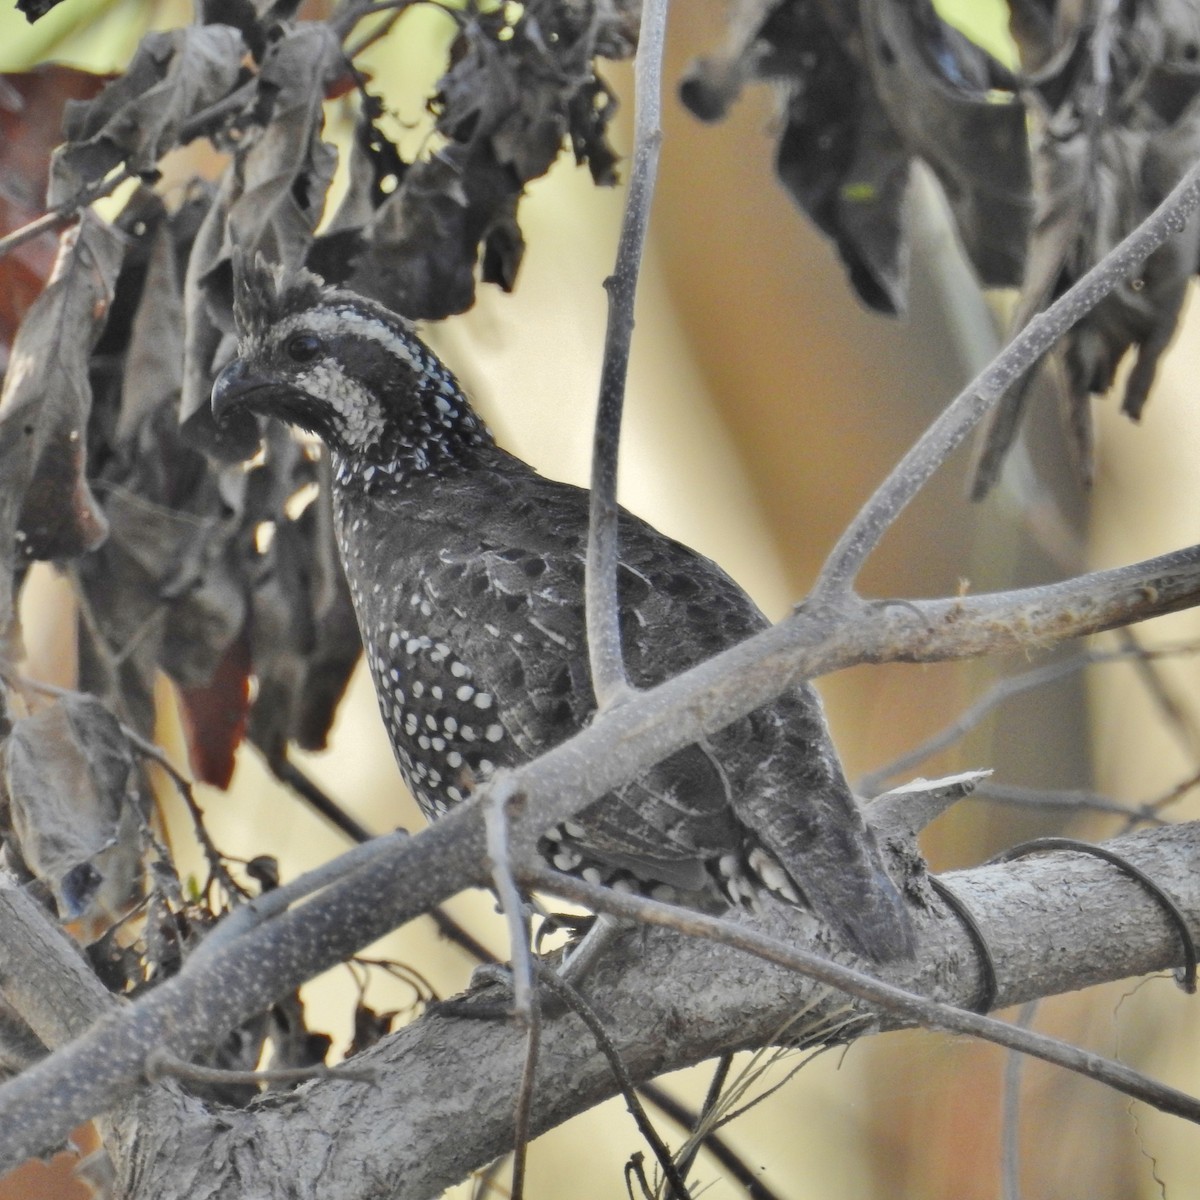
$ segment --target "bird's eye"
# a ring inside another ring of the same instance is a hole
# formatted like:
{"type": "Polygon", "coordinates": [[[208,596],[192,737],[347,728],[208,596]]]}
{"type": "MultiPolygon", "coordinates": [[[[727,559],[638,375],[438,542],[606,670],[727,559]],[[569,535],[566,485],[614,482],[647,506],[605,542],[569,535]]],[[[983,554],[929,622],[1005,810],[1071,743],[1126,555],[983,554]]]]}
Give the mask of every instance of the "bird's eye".
{"type": "Polygon", "coordinates": [[[306,363],[311,362],[320,357],[324,349],[321,339],[312,333],[299,333],[289,338],[285,345],[285,350],[290,359],[298,363],[306,363]]]}

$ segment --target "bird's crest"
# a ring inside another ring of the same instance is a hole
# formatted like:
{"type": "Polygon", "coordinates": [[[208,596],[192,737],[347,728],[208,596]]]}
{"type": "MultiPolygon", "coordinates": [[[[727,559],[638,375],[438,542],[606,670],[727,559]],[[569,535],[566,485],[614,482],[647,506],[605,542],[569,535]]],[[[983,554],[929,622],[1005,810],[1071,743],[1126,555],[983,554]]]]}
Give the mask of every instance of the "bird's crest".
{"type": "Polygon", "coordinates": [[[320,277],[304,268],[288,268],[282,264],[268,262],[260,252],[252,255],[236,247],[233,252],[234,298],[234,316],[239,336],[244,337],[262,333],[290,314],[313,306],[331,291],[320,277]]]}

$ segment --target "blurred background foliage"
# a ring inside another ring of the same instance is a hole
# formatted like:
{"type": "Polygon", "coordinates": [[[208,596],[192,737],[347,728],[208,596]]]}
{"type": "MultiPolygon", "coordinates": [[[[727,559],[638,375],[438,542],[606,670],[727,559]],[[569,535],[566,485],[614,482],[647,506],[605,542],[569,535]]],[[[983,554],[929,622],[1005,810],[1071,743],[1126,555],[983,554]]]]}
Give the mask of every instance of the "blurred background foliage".
{"type": "MultiPolygon", "coordinates": [[[[725,7],[713,0],[676,2],[669,36],[664,153],[639,306],[620,488],[626,505],[723,563],[776,618],[802,595],[836,536],[890,466],[998,344],[1002,298],[985,301],[958,251],[935,186],[925,174],[914,184],[914,262],[909,311],[901,321],[870,314],[852,297],[831,247],[802,219],[775,180],[768,132],[777,118],[769,88],[751,88],[721,126],[700,126],[673,97],[687,66],[723,40],[725,7]]],[[[966,454],[935,479],[888,538],[863,581],[869,595],[931,595],[1014,586],[1156,554],[1195,540],[1195,371],[1200,337],[1193,304],[1163,370],[1143,429],[1116,422],[1113,405],[1101,406],[1096,484],[1086,498],[1063,476],[1054,423],[1039,413],[1030,439],[1043,489],[1032,492],[1013,471],[982,505],[965,501],[966,454]]],[[[780,1198],[990,1200],[999,1194],[1003,1052],[928,1032],[890,1036],[818,1057],[730,1131],[730,1139],[780,1198]]],[[[529,188],[520,214],[529,246],[514,295],[483,288],[472,311],[426,330],[506,444],[549,475],[584,481],[606,308],[601,283],[611,266],[622,195],[595,189],[585,171],[563,160],[529,188]]],[[[1119,665],[1023,697],[920,770],[925,774],[991,766],[1000,782],[1050,789],[1094,789],[1132,801],[1153,797],[1195,771],[1194,746],[1183,745],[1128,665],[1119,665]]],[[[1024,1195],[1107,1199],[1192,1194],[1200,1158],[1194,1129],[1035,1062],[1024,1066],[1019,1128],[1024,1195]]],[[[1026,665],[987,663],[859,669],[821,683],[851,777],[874,769],[948,723],[996,677],[1026,665]]],[[[1178,1087],[1200,1090],[1194,1008],[1167,980],[1149,980],[1054,999],[1038,1006],[1037,1027],[1124,1059],[1178,1087]]],[[[143,32],[190,21],[185,0],[66,0],[32,28],[13,10],[0,11],[0,67],[9,72],[52,60],[103,72],[121,69],[143,32]]],[[[278,787],[254,755],[243,753],[229,792],[200,791],[218,846],[247,856],[269,848],[287,878],[337,853],[344,841],[278,787]]],[[[379,830],[421,822],[400,786],[366,672],[359,667],[327,753],[305,759],[304,768],[363,821],[379,830]]],[[[610,1197],[621,1193],[621,1165],[639,1142],[622,1105],[614,1102],[544,1137],[532,1152],[529,1196],[610,1197]]],[[[398,119],[391,130],[410,152],[429,133],[424,102],[443,67],[453,24],[433,7],[420,5],[364,57],[398,119]]],[[[1113,833],[1120,823],[968,801],[931,828],[924,847],[936,869],[971,864],[1015,840],[1062,829],[1087,838],[1113,833]]],[[[74,680],[68,593],[49,568],[38,566],[23,602],[31,674],[67,686],[74,680]]],[[[464,987],[472,963],[422,922],[391,937],[379,952],[417,967],[441,995],[464,987]]],[[[345,1047],[357,983],[342,969],[308,986],[312,1020],[345,1047]]],[[[1004,3],[943,0],[938,9],[1003,60],[1012,62],[1004,3]]],[[[460,896],[450,909],[503,956],[503,934],[486,896],[460,896]]],[[[0,1185],[2,1197],[78,1195],[79,1187],[38,1168],[0,1185]]],[[[201,142],[169,158],[163,192],[223,165],[201,142]]],[[[1167,683],[1186,714],[1197,711],[1195,670],[1187,661],[1165,667],[1167,683]]],[[[379,1011],[412,1005],[412,990],[383,977],[371,980],[370,1002],[379,1011]]],[[[619,135],[628,147],[632,73],[620,66],[605,73],[625,104],[619,135]]],[[[1161,620],[1145,637],[1170,641],[1197,633],[1188,614],[1161,620]]],[[[344,100],[327,103],[327,137],[345,147],[350,125],[344,100]]],[[[747,1194],[702,1160],[711,1200],[747,1194]]],[[[700,1068],[669,1082],[695,1104],[708,1084],[700,1068]]],[[[180,854],[190,842],[174,797],[162,797],[180,854]]],[[[166,718],[158,735],[177,762],[185,758],[179,728],[166,718]]],[[[1199,816],[1191,796],[1172,811],[1199,816]]],[[[772,1079],[798,1065],[785,1058],[772,1079]]]]}

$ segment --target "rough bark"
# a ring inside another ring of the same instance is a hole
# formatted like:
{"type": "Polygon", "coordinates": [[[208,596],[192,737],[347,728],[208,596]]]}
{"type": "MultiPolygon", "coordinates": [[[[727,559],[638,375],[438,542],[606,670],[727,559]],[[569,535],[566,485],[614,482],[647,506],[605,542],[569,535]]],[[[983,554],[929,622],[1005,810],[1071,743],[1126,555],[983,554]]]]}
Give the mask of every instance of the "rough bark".
{"type": "MultiPolygon", "coordinates": [[[[377,1072],[374,1083],[328,1079],[263,1099],[245,1111],[207,1109],[171,1084],[143,1088],[116,1121],[120,1194],[129,1198],[240,1197],[339,1200],[430,1197],[505,1151],[511,1140],[513,1098],[524,1054],[522,1031],[512,1023],[447,1017],[433,1012],[355,1060],[377,1072]]],[[[802,1042],[852,1038],[897,1027],[898,1021],[735,949],[657,929],[629,934],[586,988],[634,1078],[640,1080],[723,1052],[771,1042],[798,1011],[806,1015],[789,1033],[802,1042]]],[[[1184,961],[1178,934],[1160,907],[1142,888],[1107,863],[1079,855],[1058,853],[961,872],[945,877],[976,915],[996,956],[999,1007],[1102,982],[1172,968],[1184,961]]],[[[614,1094],[612,1072],[577,1018],[552,1011],[545,1020],[534,1114],[535,1129],[544,1130],[614,1094]]],[[[920,916],[920,953],[915,963],[893,965],[881,977],[925,995],[965,1007],[978,1002],[981,978],[975,951],[959,920],[938,903],[928,903],[920,916]]],[[[1178,903],[1194,934],[1200,937],[1200,822],[1128,835],[1109,844],[1147,872],[1178,903]]],[[[756,927],[807,946],[822,938],[809,918],[775,906],[752,921],[756,927]]]]}

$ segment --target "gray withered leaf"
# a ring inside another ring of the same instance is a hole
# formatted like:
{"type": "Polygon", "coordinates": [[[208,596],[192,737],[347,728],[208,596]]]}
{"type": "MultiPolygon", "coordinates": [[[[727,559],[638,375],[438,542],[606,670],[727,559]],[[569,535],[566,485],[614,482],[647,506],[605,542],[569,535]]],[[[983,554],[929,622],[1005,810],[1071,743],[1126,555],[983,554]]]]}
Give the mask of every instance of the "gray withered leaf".
{"type": "Polygon", "coordinates": [[[29,311],[15,340],[0,400],[0,476],[6,481],[0,496],[0,627],[6,636],[13,619],[13,572],[20,562],[32,559],[64,559],[94,549],[107,535],[107,522],[87,482],[86,437],[91,401],[87,358],[103,326],[126,243],[118,232],[87,211],[78,226],[63,235],[53,276],[29,311]]]}
{"type": "Polygon", "coordinates": [[[219,462],[239,462],[253,455],[259,441],[258,421],[250,414],[235,414],[218,425],[212,416],[211,391],[216,373],[232,355],[235,342],[232,329],[232,269],[225,246],[228,210],[236,185],[232,171],[227,171],[196,233],[188,255],[183,290],[184,346],[182,383],[178,419],[185,440],[219,462]]]}
{"type": "Polygon", "coordinates": [[[321,474],[321,495],[297,519],[296,524],[307,545],[307,602],[311,605],[315,627],[314,646],[305,661],[304,679],[295,709],[290,735],[303,750],[324,750],[329,729],[363,647],[349,589],[337,554],[329,495],[329,463],[326,455],[318,463],[321,474]]]}
{"type": "Polygon", "coordinates": [[[54,153],[47,204],[54,206],[70,201],[85,186],[102,178],[121,162],[137,173],[154,172],[160,157],[183,140],[187,121],[228,94],[238,84],[245,44],[239,31],[229,26],[213,24],[145,34],[126,71],[93,100],[69,103],[64,118],[65,145],[54,153]]]}
{"type": "MultiPolygon", "coordinates": [[[[1195,61],[1195,46],[1200,43],[1200,9],[1177,0],[1155,0],[1132,8],[1113,8],[1100,32],[1085,23],[1065,26],[1055,44],[1046,29],[1028,31],[1019,45],[1042,69],[1032,76],[1035,126],[1035,213],[1025,282],[1012,324],[1018,330],[1102,258],[1156,207],[1200,154],[1200,70],[1195,61]]],[[[1123,357],[1132,350],[1135,359],[1124,384],[1123,410],[1135,420],[1141,416],[1161,356],[1173,336],[1190,279],[1200,266],[1200,221],[1195,216],[1146,261],[1136,278],[1121,281],[1053,350],[1046,360],[1058,387],[1068,440],[1084,484],[1091,480],[1091,398],[1111,388],[1123,357]]],[[[973,476],[972,495],[983,496],[994,483],[1020,424],[1033,385],[1028,376],[1001,399],[981,432],[973,476]]]]}
{"type": "Polygon", "coordinates": [[[336,151],[321,139],[326,84],[344,69],[344,56],[334,33],[324,24],[306,23],[292,30],[270,48],[259,74],[255,109],[267,119],[264,128],[246,138],[232,166],[238,184],[229,205],[226,238],[221,258],[229,258],[235,245],[249,253],[262,252],[270,261],[300,266],[321,215],[336,164],[336,151]]]}
{"type": "Polygon", "coordinates": [[[171,230],[165,223],[155,233],[141,296],[134,317],[124,367],[121,407],[115,432],[117,442],[127,441],[149,414],[165,402],[174,401],[182,389],[183,345],[183,317],[182,284],[178,277],[176,250],[171,230]]]}
{"type": "Polygon", "coordinates": [[[615,181],[615,155],[607,141],[607,126],[617,107],[595,68],[594,56],[600,46],[613,55],[628,54],[627,17],[612,5],[527,5],[523,14],[511,22],[503,9],[477,16],[462,29],[452,48],[450,65],[431,103],[438,131],[448,142],[435,153],[410,165],[364,231],[367,250],[360,255],[350,285],[414,319],[435,319],[466,310],[474,301],[477,265],[481,279],[511,290],[525,249],[515,210],[526,183],[544,173],[558,156],[568,136],[578,162],[587,163],[597,184],[615,181]]]}
{"type": "Polygon", "coordinates": [[[985,284],[1012,285],[1021,275],[1028,218],[1029,172],[1023,106],[1014,98],[998,104],[996,89],[1013,90],[1013,81],[1000,65],[942,21],[928,0],[901,5],[877,0],[849,6],[824,5],[807,0],[739,0],[723,52],[694,64],[681,86],[681,98],[700,119],[719,120],[747,82],[761,78],[782,85],[784,115],[777,149],[776,172],[796,203],[835,244],[861,301],[887,314],[903,311],[907,299],[909,249],[904,204],[912,159],[920,156],[938,175],[950,201],[964,246],[985,284]]]}
{"type": "Polygon", "coordinates": [[[29,870],[49,888],[64,921],[92,915],[110,917],[120,912],[137,886],[141,857],[132,754],[117,721],[96,698],[77,693],[62,697],[34,714],[14,721],[3,751],[3,778],[8,804],[8,816],[17,850],[29,870]]]}
{"type": "Polygon", "coordinates": [[[867,58],[874,89],[909,155],[922,158],[937,175],[951,208],[960,239],[983,285],[1009,288],[1022,282],[1031,212],[1031,173],[1025,104],[1015,94],[1015,81],[996,61],[939,18],[929,2],[901,5],[881,0],[872,0],[862,7],[867,58]]]}

